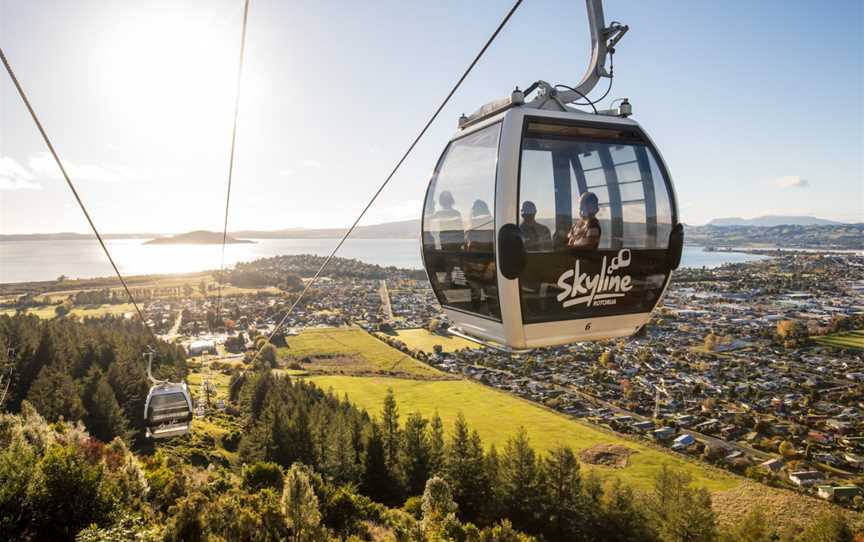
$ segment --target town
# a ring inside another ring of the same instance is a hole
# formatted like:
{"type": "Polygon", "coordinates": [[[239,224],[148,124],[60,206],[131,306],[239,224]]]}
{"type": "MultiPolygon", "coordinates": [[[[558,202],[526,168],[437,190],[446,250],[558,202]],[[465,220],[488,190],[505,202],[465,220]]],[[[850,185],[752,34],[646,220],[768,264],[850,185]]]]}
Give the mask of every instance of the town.
{"type": "MultiPolygon", "coordinates": [[[[780,254],[765,260],[710,269],[683,269],[674,277],[652,322],[630,339],[538,349],[521,354],[480,347],[445,351],[438,345],[429,351],[406,344],[397,332],[419,327],[445,339],[448,322],[421,272],[375,266],[337,258],[306,298],[286,319],[285,313],[323,259],[315,256],[282,256],[239,265],[225,277],[225,295],[217,297],[219,283],[204,281],[151,291],[144,308],[148,323],[166,340],[182,343],[192,356],[210,353],[250,360],[258,338],[273,335],[274,344],[285,345],[284,338],[309,328],[358,327],[415,358],[459,377],[466,377],[611,430],[775,486],[784,486],[860,510],[864,485],[864,355],[860,344],[864,318],[864,257],[854,254],[801,253],[780,254]],[[835,336],[854,337],[853,345],[836,344],[835,336]]],[[[111,302],[120,297],[106,290],[88,294],[98,301],[111,302]]],[[[79,292],[74,302],[94,301],[79,292]]],[[[33,303],[33,297],[23,296],[17,303],[33,303]]]]}

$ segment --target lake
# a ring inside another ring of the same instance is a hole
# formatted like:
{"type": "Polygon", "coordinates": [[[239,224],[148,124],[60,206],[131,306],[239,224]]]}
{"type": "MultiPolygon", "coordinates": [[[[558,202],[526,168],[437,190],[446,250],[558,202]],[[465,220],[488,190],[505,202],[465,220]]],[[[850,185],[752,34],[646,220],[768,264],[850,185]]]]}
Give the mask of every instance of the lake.
{"type": "MultiPolygon", "coordinates": [[[[53,280],[62,275],[72,278],[88,278],[114,275],[113,271],[95,239],[66,241],[12,241],[0,242],[0,283],[53,280]]],[[[113,258],[124,275],[183,273],[219,268],[221,245],[144,245],[145,239],[106,240],[113,258]]],[[[368,263],[406,268],[422,268],[418,241],[414,239],[348,239],[337,256],[357,259],[368,263]]],[[[260,239],[254,244],[226,245],[225,256],[226,266],[259,258],[279,255],[302,254],[327,255],[337,243],[337,239],[260,239]]],[[[726,263],[736,263],[763,259],[766,257],[734,252],[704,252],[701,247],[685,247],[682,259],[682,267],[716,267],[726,263]]]]}

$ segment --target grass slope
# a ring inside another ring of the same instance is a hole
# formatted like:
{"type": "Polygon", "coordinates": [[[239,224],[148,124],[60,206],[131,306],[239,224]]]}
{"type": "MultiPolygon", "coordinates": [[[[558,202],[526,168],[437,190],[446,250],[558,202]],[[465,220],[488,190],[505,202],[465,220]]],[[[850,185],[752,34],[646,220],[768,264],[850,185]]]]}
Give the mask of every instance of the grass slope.
{"type": "Polygon", "coordinates": [[[602,443],[622,444],[636,451],[631,457],[630,465],[623,469],[610,469],[583,464],[583,468],[596,468],[619,476],[625,481],[640,489],[651,488],[653,476],[664,464],[679,471],[686,471],[692,475],[697,485],[706,487],[713,492],[731,489],[741,484],[742,480],[731,475],[618,436],[611,432],[571,418],[517,397],[465,380],[437,381],[422,381],[379,377],[313,376],[308,378],[324,389],[332,388],[339,396],[346,392],[351,401],[373,414],[379,414],[388,387],[393,388],[401,414],[417,411],[429,417],[437,410],[448,429],[452,427],[457,414],[461,411],[472,428],[477,429],[487,446],[493,444],[501,451],[507,441],[520,426],[525,427],[535,448],[544,452],[562,443],[578,450],[602,443]]]}
{"type": "MultiPolygon", "coordinates": [[[[134,308],[130,302],[123,304],[108,304],[96,306],[90,306],[82,308],[78,307],[74,307],[70,312],[71,315],[75,315],[82,319],[88,317],[99,317],[107,315],[121,315],[134,312],[134,308]]],[[[56,305],[49,305],[28,309],[26,312],[42,319],[51,319],[56,317],[56,305]]],[[[0,310],[0,314],[7,314],[11,316],[15,314],[15,309],[0,310]]]]}
{"type": "Polygon", "coordinates": [[[456,336],[438,335],[429,332],[428,330],[420,328],[421,329],[403,329],[395,332],[396,337],[410,347],[420,350],[428,354],[434,353],[434,347],[437,343],[442,346],[444,352],[453,352],[465,348],[480,348],[478,344],[456,336]]]}
{"type": "Polygon", "coordinates": [[[439,371],[422,363],[377,339],[360,329],[352,328],[323,328],[304,330],[300,335],[287,338],[288,348],[279,348],[279,357],[289,357],[299,360],[309,357],[334,358],[333,362],[326,360],[303,363],[304,368],[314,372],[367,374],[374,373],[384,373],[421,378],[443,378],[447,376],[439,371]]]}

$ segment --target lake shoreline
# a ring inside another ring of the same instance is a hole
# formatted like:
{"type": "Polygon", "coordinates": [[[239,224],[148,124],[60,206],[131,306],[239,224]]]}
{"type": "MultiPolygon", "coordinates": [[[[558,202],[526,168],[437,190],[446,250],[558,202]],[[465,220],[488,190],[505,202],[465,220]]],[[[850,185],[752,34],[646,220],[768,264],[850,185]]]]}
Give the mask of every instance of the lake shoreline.
{"type": "MultiPolygon", "coordinates": [[[[68,281],[76,280],[101,281],[111,280],[112,270],[96,240],[59,241],[53,240],[7,241],[0,244],[0,285],[45,284],[53,283],[61,276],[68,277],[68,281]]],[[[162,277],[192,275],[220,269],[221,245],[145,244],[141,238],[105,241],[123,276],[131,278],[158,276],[162,277]]],[[[357,260],[386,267],[392,266],[404,269],[421,269],[420,241],[416,238],[392,239],[349,239],[338,253],[339,257],[357,260]]],[[[339,239],[255,239],[254,243],[227,244],[224,265],[230,269],[238,263],[282,255],[306,255],[327,256],[339,239]]],[[[716,267],[724,264],[760,260],[770,256],[746,253],[742,251],[718,252],[705,252],[702,246],[688,246],[684,248],[682,267],[716,267]]]]}

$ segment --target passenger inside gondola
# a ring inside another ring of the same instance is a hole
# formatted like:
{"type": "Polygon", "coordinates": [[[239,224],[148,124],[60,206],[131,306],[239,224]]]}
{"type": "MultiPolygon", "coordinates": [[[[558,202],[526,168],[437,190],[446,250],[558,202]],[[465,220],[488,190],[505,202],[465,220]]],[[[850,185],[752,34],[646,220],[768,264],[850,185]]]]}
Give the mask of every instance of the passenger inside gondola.
{"type": "Polygon", "coordinates": [[[470,228],[466,231],[464,240],[465,244],[464,248],[466,252],[491,252],[493,248],[493,218],[486,202],[477,198],[474,202],[471,209],[471,217],[470,228]]]}
{"type": "Polygon", "coordinates": [[[432,218],[437,223],[437,227],[442,250],[460,250],[464,242],[465,233],[463,227],[462,216],[460,212],[454,208],[455,200],[451,192],[445,190],[440,193],[439,198],[440,209],[436,211],[432,218]]]}
{"type": "Polygon", "coordinates": [[[551,233],[548,227],[536,221],[537,208],[534,202],[525,200],[522,205],[521,210],[522,221],[519,227],[523,237],[525,249],[528,251],[541,251],[550,250],[552,243],[551,233]]]}
{"type": "Polygon", "coordinates": [[[580,215],[579,220],[574,223],[568,235],[568,247],[581,250],[597,250],[601,236],[601,229],[600,224],[596,216],[599,211],[599,204],[597,196],[593,192],[587,191],[580,196],[579,205],[579,211],[580,215]]]}

